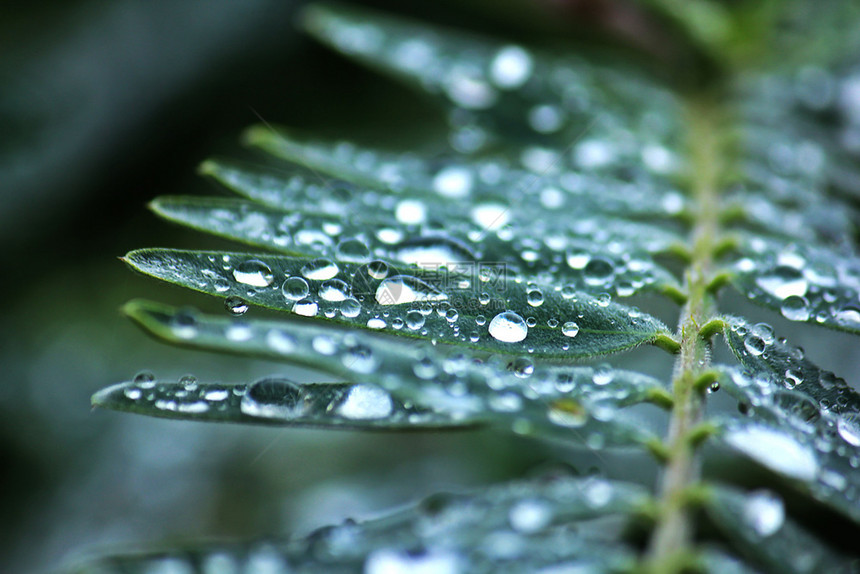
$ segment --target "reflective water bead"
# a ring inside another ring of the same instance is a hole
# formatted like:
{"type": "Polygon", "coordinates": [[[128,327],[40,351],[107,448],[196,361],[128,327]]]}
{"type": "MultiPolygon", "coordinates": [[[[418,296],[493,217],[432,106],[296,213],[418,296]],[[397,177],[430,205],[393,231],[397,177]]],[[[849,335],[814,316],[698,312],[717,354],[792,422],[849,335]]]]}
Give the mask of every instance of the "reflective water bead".
{"type": "Polygon", "coordinates": [[[296,301],[303,299],[309,295],[309,286],[306,280],[300,277],[290,277],[283,282],[282,289],[282,293],[285,299],[296,301]]]}
{"type": "Polygon", "coordinates": [[[347,283],[340,279],[330,279],[323,282],[319,290],[319,296],[324,300],[334,302],[344,301],[349,293],[349,287],[347,283]]]}
{"type": "Polygon", "coordinates": [[[171,318],[170,325],[174,335],[179,338],[184,339],[189,339],[193,338],[197,335],[198,331],[196,315],[195,311],[191,309],[179,309],[171,318]]]}
{"type": "Polygon", "coordinates": [[[413,276],[397,275],[383,280],[379,285],[376,291],[375,296],[377,303],[381,305],[394,305],[412,303],[420,301],[442,301],[447,299],[447,295],[420,279],[413,276]]]}
{"type": "Polygon", "coordinates": [[[270,267],[263,262],[256,259],[250,259],[242,263],[233,270],[233,275],[235,280],[240,283],[257,287],[267,287],[273,282],[274,276],[270,267]]]}
{"type": "Polygon", "coordinates": [[[764,490],[759,490],[748,495],[743,512],[744,520],[759,536],[766,537],[770,536],[777,532],[784,523],[785,513],[783,502],[779,496],[772,492],[764,490]]]}
{"type": "Polygon", "coordinates": [[[472,171],[468,168],[461,166],[448,166],[437,173],[433,181],[433,186],[437,193],[446,197],[455,198],[461,198],[466,196],[471,192],[474,177],[472,171]]]}
{"type": "Polygon", "coordinates": [[[808,288],[808,283],[801,270],[784,265],[780,265],[760,277],[756,278],[757,285],[765,291],[780,299],[784,299],[793,295],[801,297],[806,295],[808,288]]]}
{"type": "Polygon", "coordinates": [[[339,310],[342,316],[349,318],[353,318],[358,316],[361,311],[361,305],[357,299],[350,297],[344,299],[339,306],[339,310]]]}
{"type": "Polygon", "coordinates": [[[787,319],[794,321],[805,321],[809,319],[810,315],[810,308],[809,301],[804,297],[796,295],[792,295],[785,298],[781,305],[781,314],[787,319]]]}
{"type": "Polygon", "coordinates": [[[393,403],[391,397],[386,391],[374,386],[362,384],[358,384],[351,387],[346,397],[338,407],[336,412],[347,419],[361,420],[380,419],[389,416],[393,410],[393,403]]]}
{"type": "Polygon", "coordinates": [[[389,270],[388,264],[383,261],[379,260],[375,260],[370,262],[367,266],[367,271],[370,276],[374,279],[380,280],[385,278],[388,274],[389,270]]]}
{"type": "Polygon", "coordinates": [[[528,328],[525,321],[522,316],[512,311],[506,311],[496,315],[490,322],[488,329],[491,336],[500,342],[512,343],[524,340],[528,334],[528,328]]]}
{"type": "Polygon", "coordinates": [[[548,526],[552,519],[553,513],[552,507],[546,502],[542,500],[528,499],[519,501],[512,506],[508,514],[508,519],[512,527],[519,532],[528,533],[534,533],[539,531],[548,526]]]}
{"type": "Polygon", "coordinates": [[[527,296],[527,300],[528,304],[534,307],[538,307],[542,305],[544,301],[544,297],[542,291],[539,289],[535,288],[528,291],[527,296]]]}
{"type": "Polygon", "coordinates": [[[292,307],[292,311],[296,314],[309,317],[313,317],[317,315],[319,308],[317,302],[306,298],[295,302],[292,307]]]}
{"type": "Polygon", "coordinates": [[[369,248],[361,241],[355,238],[347,238],[339,242],[335,249],[335,256],[340,260],[350,262],[364,262],[368,260],[370,256],[369,248]]]}
{"type": "Polygon", "coordinates": [[[245,314],[250,306],[240,297],[232,296],[226,298],[224,302],[226,310],[233,315],[239,316],[245,314]]]}
{"type": "Polygon", "coordinates": [[[503,89],[515,89],[523,85],[531,75],[533,66],[532,58],[527,51],[518,46],[511,45],[504,47],[497,52],[490,65],[489,73],[494,84],[503,89]]]}
{"type": "Polygon", "coordinates": [[[245,414],[257,417],[276,419],[288,419],[300,415],[305,407],[303,392],[299,386],[289,381],[278,379],[264,379],[251,384],[241,401],[240,408],[245,414]]]}
{"type": "Polygon", "coordinates": [[[339,268],[332,260],[325,258],[317,258],[305,264],[301,269],[301,274],[307,279],[316,281],[319,280],[325,280],[333,278],[339,272],[339,268]]]}
{"type": "Polygon", "coordinates": [[[427,212],[426,207],[420,200],[404,199],[399,202],[395,210],[395,216],[397,220],[404,224],[418,224],[423,223],[426,219],[427,212]]]}
{"type": "Polygon", "coordinates": [[[573,338],[578,334],[580,329],[578,324],[573,321],[569,321],[564,323],[562,327],[562,331],[563,335],[573,338]]]}

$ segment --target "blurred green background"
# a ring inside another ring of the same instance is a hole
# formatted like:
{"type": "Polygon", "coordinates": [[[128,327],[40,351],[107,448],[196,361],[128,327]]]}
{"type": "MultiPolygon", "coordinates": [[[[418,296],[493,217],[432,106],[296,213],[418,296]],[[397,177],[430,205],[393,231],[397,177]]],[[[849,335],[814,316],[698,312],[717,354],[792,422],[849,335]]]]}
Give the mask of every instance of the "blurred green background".
{"type": "MultiPolygon", "coordinates": [[[[237,143],[241,129],[262,119],[334,137],[360,137],[374,146],[418,145],[442,125],[440,112],[426,100],[319,47],[297,31],[296,15],[303,2],[282,0],[37,1],[0,7],[0,220],[3,313],[0,319],[0,504],[0,572],[51,571],[99,551],[199,539],[299,533],[349,517],[364,518],[436,491],[483,484],[564,462],[585,473],[599,462],[607,473],[629,477],[631,467],[649,482],[654,466],[644,457],[620,459],[566,451],[555,445],[537,446],[481,431],[395,435],[286,430],[193,424],[89,410],[89,397],[95,390],[146,369],[166,378],[192,373],[201,378],[239,382],[278,372],[299,379],[311,376],[290,367],[170,348],[148,339],[118,313],[121,304],[134,297],[213,307],[212,302],[134,275],[115,258],[142,245],[216,249],[227,244],[158,221],[144,206],[155,195],[225,193],[194,173],[199,162],[212,155],[256,158],[237,143]]],[[[356,2],[432,21],[522,40],[593,39],[595,26],[660,50],[643,30],[620,25],[587,2],[396,1],[356,2]]],[[[841,356],[842,375],[850,379],[856,364],[848,337],[802,329],[799,342],[822,364],[841,356]]],[[[643,351],[624,360],[640,368],[655,355],[643,351]]],[[[779,318],[732,302],[752,316],[780,324],[779,318]]],[[[668,364],[645,367],[665,376],[668,364]]]]}

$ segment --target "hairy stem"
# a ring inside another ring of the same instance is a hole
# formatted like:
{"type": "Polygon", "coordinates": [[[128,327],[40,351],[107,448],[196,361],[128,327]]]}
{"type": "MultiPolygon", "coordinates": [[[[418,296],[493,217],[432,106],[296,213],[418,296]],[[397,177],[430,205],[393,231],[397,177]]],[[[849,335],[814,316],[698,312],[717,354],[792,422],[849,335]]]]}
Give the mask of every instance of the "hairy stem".
{"type": "Polygon", "coordinates": [[[703,396],[697,382],[709,366],[709,341],[700,335],[700,328],[715,317],[716,307],[713,291],[709,287],[714,275],[714,256],[719,243],[719,201],[718,192],[723,153],[720,137],[722,125],[716,105],[710,99],[695,99],[688,102],[688,113],[691,184],[694,206],[691,257],[685,272],[688,299],[679,318],[680,351],[677,356],[672,384],[673,405],[667,444],[668,457],[661,479],[658,505],[659,509],[657,523],[648,551],[649,570],[662,573],[683,571],[692,550],[693,528],[692,513],[686,492],[699,480],[700,464],[695,437],[702,418],[703,396]]]}

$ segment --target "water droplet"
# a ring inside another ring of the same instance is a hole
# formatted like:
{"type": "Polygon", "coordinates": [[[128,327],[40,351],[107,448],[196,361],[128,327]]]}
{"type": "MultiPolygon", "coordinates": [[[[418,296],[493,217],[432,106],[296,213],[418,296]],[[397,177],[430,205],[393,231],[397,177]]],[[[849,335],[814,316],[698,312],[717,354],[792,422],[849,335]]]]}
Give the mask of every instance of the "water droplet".
{"type": "MultiPolygon", "coordinates": [[[[566,398],[554,401],[551,405],[547,414],[549,420],[556,425],[573,428],[578,428],[584,426],[588,419],[588,413],[582,404],[574,400],[566,398]]],[[[572,379],[567,382],[556,381],[556,389],[561,392],[568,392],[572,389],[572,379]],[[560,386],[568,390],[562,391],[560,386]]]]}
{"type": "Polygon", "coordinates": [[[283,282],[282,289],[282,293],[285,299],[296,301],[303,299],[309,295],[309,286],[306,280],[300,277],[290,277],[283,282]]]}
{"type": "Polygon", "coordinates": [[[172,331],[175,336],[182,339],[189,339],[193,338],[197,335],[198,331],[196,315],[195,311],[191,309],[179,309],[173,316],[170,321],[172,331]]]}
{"type": "Polygon", "coordinates": [[[363,570],[363,574],[462,574],[463,570],[460,557],[452,551],[440,549],[433,549],[420,552],[408,552],[404,550],[382,548],[374,550],[368,554],[363,570]]]}
{"type": "Polygon", "coordinates": [[[326,281],[320,286],[319,295],[323,300],[334,302],[344,301],[348,297],[349,288],[348,284],[344,281],[340,279],[331,279],[326,281]]]}
{"type": "Polygon", "coordinates": [[[376,317],[368,319],[366,324],[368,328],[373,329],[384,329],[387,325],[384,319],[376,317]]]}
{"type": "Polygon", "coordinates": [[[240,283],[256,287],[267,287],[274,281],[274,276],[270,267],[266,264],[256,259],[251,259],[242,263],[233,270],[233,275],[236,281],[240,283]]]}
{"type": "Polygon", "coordinates": [[[775,471],[800,480],[809,481],[815,478],[818,468],[814,451],[809,447],[800,443],[791,436],[772,428],[761,425],[753,425],[730,428],[724,438],[731,446],[767,467],[775,471]]]}
{"type": "Polygon", "coordinates": [[[227,311],[233,315],[238,316],[245,314],[250,306],[240,297],[230,296],[225,299],[225,307],[227,311]]]}
{"type": "Polygon", "coordinates": [[[142,395],[142,391],[138,388],[131,387],[127,387],[122,391],[125,397],[131,400],[138,400],[142,395]]]}
{"type": "Polygon", "coordinates": [[[430,379],[436,376],[438,370],[435,364],[431,359],[425,357],[413,363],[413,373],[421,379],[426,380],[430,379]]]}
{"type": "Polygon", "coordinates": [[[374,279],[380,280],[385,278],[388,274],[389,270],[388,264],[383,261],[379,260],[374,260],[367,265],[367,269],[368,275],[374,279]]]}
{"type": "Polygon", "coordinates": [[[608,260],[601,257],[593,257],[588,261],[583,270],[584,279],[587,284],[595,286],[604,284],[611,280],[614,274],[614,265],[608,260]]]}
{"type": "Polygon", "coordinates": [[[378,287],[375,296],[377,303],[385,306],[390,305],[405,304],[423,301],[442,301],[447,299],[447,295],[417,277],[401,275],[397,275],[383,280],[378,287]]]}
{"type": "Polygon", "coordinates": [[[250,340],[253,335],[250,325],[244,322],[235,322],[228,326],[225,331],[225,336],[230,340],[236,342],[241,342],[250,340]]]}
{"type": "Polygon", "coordinates": [[[361,241],[355,238],[347,238],[340,241],[335,248],[335,255],[337,259],[348,262],[357,262],[362,263],[368,260],[370,256],[369,248],[361,241]]]}
{"type": "Polygon", "coordinates": [[[332,279],[339,271],[338,267],[332,260],[325,258],[317,258],[305,264],[301,269],[301,274],[307,279],[314,281],[332,279]]]}
{"type": "Polygon", "coordinates": [[[280,353],[290,353],[296,350],[296,338],[281,329],[273,329],[266,334],[266,344],[274,351],[280,353]]]}
{"type": "Polygon", "coordinates": [[[297,314],[302,316],[313,317],[317,315],[319,309],[317,303],[310,299],[302,299],[293,303],[292,311],[297,314]]]}
{"type": "Polygon", "coordinates": [[[340,357],[344,366],[354,372],[368,374],[376,370],[378,362],[370,347],[360,344],[349,346],[346,352],[340,357]]]}
{"type": "Polygon", "coordinates": [[[472,171],[465,167],[461,166],[448,166],[437,173],[433,181],[433,186],[437,193],[450,198],[461,198],[466,196],[471,192],[474,177],[472,171]]]}
{"type": "Polygon", "coordinates": [[[762,537],[771,536],[779,530],[785,521],[785,512],[782,499],[777,495],[769,491],[762,490],[751,493],[748,497],[743,511],[744,521],[755,530],[758,535],[762,537]]]}
{"type": "Polygon", "coordinates": [[[337,409],[337,413],[346,418],[357,420],[379,419],[387,417],[393,412],[393,403],[389,394],[380,388],[369,385],[359,384],[351,387],[346,397],[337,409]]]}
{"type": "Polygon", "coordinates": [[[484,231],[495,231],[505,226],[510,220],[510,211],[508,206],[496,203],[486,203],[475,206],[471,211],[471,217],[474,223],[480,227],[484,231]]]}
{"type": "Polygon", "coordinates": [[[538,307],[542,305],[544,301],[544,297],[542,291],[536,288],[528,291],[527,296],[527,300],[528,304],[534,307],[538,307]]]}
{"type": "Polygon", "coordinates": [[[476,257],[464,243],[449,237],[438,235],[412,238],[398,245],[395,251],[396,258],[403,262],[421,267],[434,269],[444,265],[449,267],[452,263],[474,261],[476,257]]]}
{"type": "Polygon", "coordinates": [[[792,295],[783,300],[781,307],[781,312],[784,317],[793,321],[805,321],[809,319],[810,313],[810,308],[808,300],[804,297],[792,295]]]}
{"type": "Polygon", "coordinates": [[[854,447],[860,447],[860,413],[847,413],[838,417],[837,424],[837,429],[840,436],[849,444],[854,447]]]}
{"type": "Polygon", "coordinates": [[[395,210],[395,216],[397,220],[404,224],[418,224],[423,223],[426,219],[427,212],[426,207],[420,200],[406,199],[399,202],[395,210]]]}
{"type": "Polygon", "coordinates": [[[264,418],[277,419],[290,419],[301,415],[305,408],[304,394],[301,387],[289,381],[280,379],[262,379],[252,384],[243,397],[240,404],[241,411],[247,415],[264,418]]]}
{"type": "Polygon", "coordinates": [[[517,357],[511,364],[511,369],[515,375],[520,378],[529,378],[534,372],[534,363],[526,357],[517,357]]]}
{"type": "Polygon", "coordinates": [[[562,331],[563,335],[573,338],[578,334],[580,329],[578,324],[573,321],[569,321],[564,323],[562,327],[562,331]]]}
{"type": "Polygon", "coordinates": [[[325,356],[333,355],[337,350],[337,346],[334,340],[330,337],[326,335],[317,335],[312,340],[312,346],[315,351],[325,356]]]}
{"type": "Polygon", "coordinates": [[[614,379],[614,372],[611,366],[607,364],[597,366],[593,373],[593,381],[595,385],[602,386],[609,384],[614,379]]]}
{"type": "Polygon", "coordinates": [[[526,499],[515,503],[510,509],[508,515],[508,519],[513,529],[523,533],[534,533],[543,529],[548,526],[553,516],[553,511],[551,506],[547,502],[542,500],[526,499]]]}
{"type": "Polygon", "coordinates": [[[860,328],[860,309],[852,306],[847,306],[836,312],[834,316],[835,320],[840,326],[857,329],[860,328]]]}
{"type": "Polygon", "coordinates": [[[796,296],[801,297],[805,295],[808,289],[808,282],[800,270],[790,266],[784,265],[779,265],[768,273],[756,279],[757,285],[767,292],[781,300],[791,296],[796,296]]]}
{"type": "Polygon", "coordinates": [[[152,372],[148,371],[141,371],[135,375],[132,382],[142,388],[151,388],[155,386],[156,377],[152,372]]]}
{"type": "Polygon", "coordinates": [[[528,52],[518,46],[511,45],[504,47],[497,52],[490,65],[490,77],[495,85],[503,89],[515,89],[523,85],[531,75],[533,66],[532,59],[528,52]]]}
{"type": "Polygon", "coordinates": [[[361,304],[355,298],[349,297],[344,300],[339,307],[339,309],[342,315],[347,318],[352,318],[356,317],[360,314],[361,310],[361,304]]]}
{"type": "Polygon", "coordinates": [[[407,327],[411,330],[416,330],[420,329],[424,326],[425,322],[425,318],[423,314],[416,310],[411,310],[406,314],[406,318],[405,322],[407,327]]]}
{"type": "Polygon", "coordinates": [[[523,317],[512,311],[505,311],[497,315],[491,320],[488,328],[490,335],[500,342],[513,343],[524,340],[528,334],[528,328],[523,317]]]}
{"type": "Polygon", "coordinates": [[[744,347],[750,355],[757,356],[762,355],[767,346],[763,339],[752,334],[751,334],[744,338],[744,347]]]}
{"type": "Polygon", "coordinates": [[[183,375],[179,380],[179,382],[183,387],[185,391],[190,392],[195,391],[199,385],[197,377],[193,375],[183,375]]]}

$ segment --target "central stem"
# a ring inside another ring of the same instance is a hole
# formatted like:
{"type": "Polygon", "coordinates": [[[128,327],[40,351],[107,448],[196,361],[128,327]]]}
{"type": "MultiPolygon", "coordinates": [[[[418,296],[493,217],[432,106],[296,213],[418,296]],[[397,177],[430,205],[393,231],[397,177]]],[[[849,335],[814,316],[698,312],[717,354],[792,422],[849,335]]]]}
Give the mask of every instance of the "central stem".
{"type": "Polygon", "coordinates": [[[695,382],[709,366],[709,342],[699,334],[700,329],[716,312],[715,300],[708,286],[713,278],[714,254],[719,238],[719,201],[718,192],[722,155],[720,136],[722,129],[715,105],[711,101],[697,99],[688,103],[688,114],[691,181],[694,210],[691,237],[693,247],[690,262],[685,271],[685,280],[688,297],[679,320],[680,349],[673,374],[672,389],[674,400],[668,438],[668,459],[660,481],[658,522],[649,546],[649,562],[654,572],[676,572],[682,570],[692,546],[693,528],[688,489],[699,480],[700,462],[693,439],[693,429],[702,421],[703,397],[695,382]]]}

